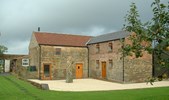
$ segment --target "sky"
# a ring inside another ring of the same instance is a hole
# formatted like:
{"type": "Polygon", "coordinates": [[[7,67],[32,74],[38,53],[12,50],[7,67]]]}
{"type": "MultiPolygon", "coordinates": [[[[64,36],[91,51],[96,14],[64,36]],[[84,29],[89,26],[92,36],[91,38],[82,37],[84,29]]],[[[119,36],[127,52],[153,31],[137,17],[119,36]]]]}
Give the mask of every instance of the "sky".
{"type": "MultiPolygon", "coordinates": [[[[0,0],[0,34],[1,32],[0,39],[0,45],[5,45],[8,49],[7,54],[28,54],[29,51],[28,48],[31,36],[33,31],[37,31],[39,26],[42,32],[47,32],[64,33],[71,34],[86,35],[95,36],[107,33],[114,32],[122,30],[123,26],[125,23],[125,16],[129,10],[132,2],[136,3],[140,16],[141,21],[147,21],[151,19],[152,15],[152,11],[151,4],[154,0],[0,0]]],[[[167,0],[161,0],[162,2],[167,3],[167,0]]]]}

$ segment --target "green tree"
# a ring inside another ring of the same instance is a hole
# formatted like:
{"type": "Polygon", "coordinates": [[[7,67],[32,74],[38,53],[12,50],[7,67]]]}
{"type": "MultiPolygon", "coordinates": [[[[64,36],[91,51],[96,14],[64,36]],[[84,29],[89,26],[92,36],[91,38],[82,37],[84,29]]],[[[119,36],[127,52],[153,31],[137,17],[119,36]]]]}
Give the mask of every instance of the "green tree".
{"type": "Polygon", "coordinates": [[[154,9],[152,9],[153,13],[153,17],[150,21],[144,22],[146,23],[141,22],[141,20],[136,6],[135,3],[132,3],[130,7],[130,11],[127,12],[129,13],[125,16],[125,20],[126,22],[124,26],[124,29],[135,34],[136,35],[130,35],[129,40],[133,43],[125,45],[123,49],[125,55],[130,55],[134,53],[136,57],[137,58],[142,56],[143,51],[147,51],[150,53],[152,53],[152,51],[155,51],[155,53],[160,55],[161,52],[165,50],[169,50],[169,2],[168,4],[164,4],[159,1],[161,0],[156,0],[152,3],[151,7],[154,9]],[[163,43],[163,45],[154,47],[152,44],[154,44],[153,42],[155,42],[155,44],[161,44],[163,43]],[[149,43],[149,45],[139,45],[143,43],[144,42],[149,43]]]}
{"type": "Polygon", "coordinates": [[[2,53],[7,52],[8,49],[6,49],[8,48],[2,45],[0,45],[0,54],[4,54],[2,53]]]}
{"type": "MultiPolygon", "coordinates": [[[[153,52],[156,56],[157,55],[159,61],[157,62],[160,64],[164,67],[168,67],[169,65],[169,58],[165,59],[164,60],[161,56],[163,52],[169,52],[169,2],[166,4],[161,3],[161,1],[159,0],[153,0],[155,1],[151,4],[153,15],[152,19],[148,21],[143,23],[141,20],[136,6],[134,2],[130,5],[130,9],[126,15],[125,18],[124,30],[126,30],[134,34],[135,35],[130,35],[129,38],[128,38],[131,43],[132,44],[126,44],[123,42],[124,43],[123,50],[124,56],[135,55],[136,58],[142,57],[144,51],[148,51],[151,55],[153,52]],[[142,45],[144,42],[148,44],[149,45],[142,45]]],[[[150,79],[150,81],[153,80],[154,82],[154,78],[152,79],[150,79]]]]}
{"type": "MultiPolygon", "coordinates": [[[[0,55],[4,53],[5,52],[7,52],[7,47],[6,47],[2,45],[0,45],[0,55]]],[[[3,71],[3,66],[1,61],[0,66],[0,73],[4,72],[3,71]]]]}

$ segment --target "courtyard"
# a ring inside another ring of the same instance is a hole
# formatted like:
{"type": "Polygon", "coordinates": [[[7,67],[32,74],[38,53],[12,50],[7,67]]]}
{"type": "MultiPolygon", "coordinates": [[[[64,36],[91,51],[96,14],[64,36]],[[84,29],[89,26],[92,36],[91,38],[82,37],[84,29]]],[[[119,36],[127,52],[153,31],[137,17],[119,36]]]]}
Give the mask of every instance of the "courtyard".
{"type": "Polygon", "coordinates": [[[32,81],[36,83],[43,84],[48,84],[50,90],[61,91],[102,91],[113,90],[117,90],[134,89],[151,88],[158,87],[162,87],[169,86],[169,81],[162,81],[153,83],[153,84],[152,86],[149,82],[148,85],[146,82],[142,83],[134,83],[126,84],[128,83],[124,84],[126,83],[123,84],[119,83],[111,82],[100,80],[88,78],[86,79],[73,79],[73,83],[66,83],[65,80],[42,80],[30,79],[28,80],[32,81]]]}

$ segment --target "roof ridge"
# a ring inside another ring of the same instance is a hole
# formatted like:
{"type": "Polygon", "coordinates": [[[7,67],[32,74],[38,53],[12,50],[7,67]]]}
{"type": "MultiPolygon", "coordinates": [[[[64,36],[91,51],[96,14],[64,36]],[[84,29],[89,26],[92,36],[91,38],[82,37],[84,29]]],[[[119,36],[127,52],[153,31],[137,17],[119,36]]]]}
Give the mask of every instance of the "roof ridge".
{"type": "Polygon", "coordinates": [[[94,37],[105,36],[103,35],[113,34],[121,32],[128,32],[124,30],[120,30],[122,31],[110,32],[96,36],[94,37]]]}
{"type": "Polygon", "coordinates": [[[69,35],[69,33],[65,33],[55,32],[44,32],[40,31],[42,32],[33,31],[33,33],[48,34],[54,34],[61,35],[65,35],[78,36],[83,36],[88,37],[92,37],[94,36],[84,35],[74,34],[70,33],[69,35]]]}

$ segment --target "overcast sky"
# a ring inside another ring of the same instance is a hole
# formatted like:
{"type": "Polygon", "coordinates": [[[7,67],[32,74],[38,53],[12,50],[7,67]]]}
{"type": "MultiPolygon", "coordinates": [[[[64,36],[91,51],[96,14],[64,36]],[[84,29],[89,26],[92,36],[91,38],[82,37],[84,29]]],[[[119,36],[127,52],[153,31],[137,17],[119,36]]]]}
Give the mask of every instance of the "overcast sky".
{"type": "MultiPolygon", "coordinates": [[[[110,32],[120,31],[122,29],[124,22],[124,17],[127,13],[130,7],[131,2],[135,2],[138,8],[140,14],[143,21],[149,20],[152,16],[151,8],[150,6],[153,0],[0,0],[0,30],[1,34],[0,39],[0,44],[8,47],[8,54],[28,54],[28,47],[30,40],[32,32],[37,30],[38,27],[41,27],[41,31],[46,32],[54,32],[74,34],[89,35],[95,36],[97,35],[104,34],[110,32]]],[[[168,0],[163,0],[166,4],[168,0]]]]}

